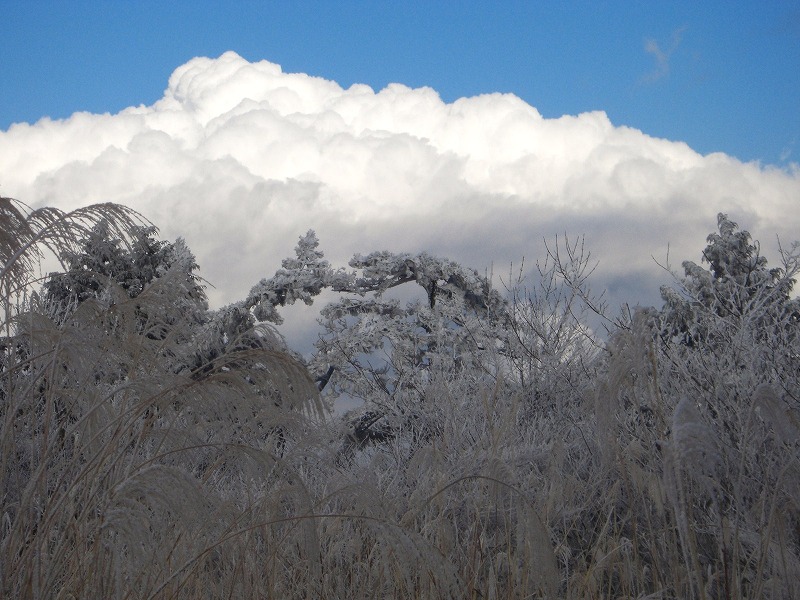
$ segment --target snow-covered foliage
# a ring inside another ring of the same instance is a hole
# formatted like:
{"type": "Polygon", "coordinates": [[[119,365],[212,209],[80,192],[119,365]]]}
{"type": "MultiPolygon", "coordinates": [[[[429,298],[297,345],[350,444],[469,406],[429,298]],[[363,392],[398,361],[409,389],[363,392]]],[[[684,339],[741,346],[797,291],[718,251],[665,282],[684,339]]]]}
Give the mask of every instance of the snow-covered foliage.
{"type": "Polygon", "coordinates": [[[707,237],[708,244],[702,255],[703,261],[710,264],[708,270],[691,261],[683,262],[685,278],[681,279],[677,288],[664,286],[661,291],[665,302],[664,313],[666,327],[662,335],[680,339],[681,343],[691,346],[702,341],[708,343],[707,319],[714,318],[735,325],[753,324],[764,328],[765,337],[772,335],[776,328],[790,326],[800,318],[800,301],[789,297],[800,268],[800,248],[796,243],[788,250],[782,251],[782,267],[768,269],[766,258],[760,254],[758,242],[753,243],[749,232],[738,230],[738,225],[723,214],[718,214],[718,232],[707,237]]]}
{"type": "Polygon", "coordinates": [[[262,280],[241,303],[207,312],[191,254],[182,243],[164,244],[130,212],[107,204],[71,214],[32,211],[2,198],[0,237],[3,332],[0,347],[0,591],[2,597],[205,598],[795,598],[800,596],[800,367],[798,307],[791,288],[798,269],[797,246],[783,253],[781,269],[770,269],[749,236],[722,214],[703,255],[711,269],[688,262],[660,308],[638,308],[613,319],[588,284],[593,265],[581,241],[556,240],[530,277],[511,277],[505,294],[491,287],[489,279],[440,257],[382,252],[355,256],[346,269],[327,262],[312,231],[273,277],[262,280]],[[310,304],[327,288],[340,295],[320,311],[321,334],[314,356],[304,365],[286,348],[273,324],[280,324],[278,310],[299,301],[310,304]],[[64,258],[65,274],[51,276],[38,294],[35,263],[45,241],[64,258]],[[362,405],[346,415],[326,414],[322,405],[342,395],[362,405]]]}
{"type": "Polygon", "coordinates": [[[317,250],[319,243],[313,231],[309,231],[300,240],[295,250],[296,257],[282,260],[282,267],[272,278],[261,280],[250,292],[243,304],[246,309],[252,309],[254,315],[260,321],[268,321],[279,324],[283,321],[277,311],[277,307],[291,305],[300,300],[309,305],[313,303],[313,299],[325,288],[331,288],[337,291],[344,291],[353,287],[353,277],[342,270],[334,271],[321,251],[317,250]]]}

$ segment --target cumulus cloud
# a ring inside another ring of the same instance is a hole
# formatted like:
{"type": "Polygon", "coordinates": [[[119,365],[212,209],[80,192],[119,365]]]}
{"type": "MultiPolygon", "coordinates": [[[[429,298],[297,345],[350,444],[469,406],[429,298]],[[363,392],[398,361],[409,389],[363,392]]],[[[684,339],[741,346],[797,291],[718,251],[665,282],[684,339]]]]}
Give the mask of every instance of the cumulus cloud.
{"type": "Polygon", "coordinates": [[[0,192],[36,206],[51,205],[67,209],[104,200],[133,206],[160,227],[164,238],[184,237],[197,256],[204,277],[216,286],[209,294],[214,306],[241,299],[258,279],[273,273],[307,228],[315,229],[330,260],[343,263],[354,253],[380,249],[435,252],[483,270],[493,265],[497,274],[524,256],[529,264],[542,255],[543,241],[561,233],[586,234],[586,243],[600,263],[596,285],[612,290],[612,302],[658,302],[658,282],[665,277],[651,257],[665,259],[668,246],[675,265],[685,258],[697,259],[719,211],[725,211],[768,245],[778,233],[785,242],[800,237],[800,172],[738,161],[724,154],[700,155],[683,143],[653,138],[640,131],[611,123],[603,111],[545,120],[534,108],[511,94],[490,94],[444,103],[434,90],[393,84],[378,92],[362,84],[344,89],[335,82],[299,73],[284,73],[278,65],[263,61],[252,64],[231,51],[215,59],[198,57],[175,69],[162,98],[151,106],[131,107],[115,115],[78,113],[65,120],[13,125],[0,135],[0,192]]]}

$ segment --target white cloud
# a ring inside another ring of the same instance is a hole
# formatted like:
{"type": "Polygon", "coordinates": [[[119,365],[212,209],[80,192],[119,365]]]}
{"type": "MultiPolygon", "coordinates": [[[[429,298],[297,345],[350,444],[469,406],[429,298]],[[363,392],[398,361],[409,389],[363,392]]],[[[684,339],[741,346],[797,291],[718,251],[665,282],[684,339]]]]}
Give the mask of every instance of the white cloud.
{"type": "Polygon", "coordinates": [[[643,79],[644,82],[654,82],[659,80],[668,76],[670,71],[670,60],[672,55],[678,48],[682,40],[683,34],[688,27],[684,26],[672,32],[672,44],[667,48],[663,50],[655,39],[645,39],[644,51],[650,54],[655,58],[656,64],[654,70],[648,74],[643,79]]]}
{"type": "Polygon", "coordinates": [[[0,192],[36,206],[52,205],[67,209],[99,201],[116,201],[136,208],[160,227],[165,238],[184,236],[198,258],[204,276],[217,287],[209,293],[215,305],[240,299],[259,278],[272,273],[307,229],[316,228],[326,254],[335,262],[344,262],[352,253],[383,249],[436,252],[481,269],[494,264],[496,273],[525,256],[529,264],[542,254],[542,240],[558,233],[587,234],[587,243],[601,263],[596,284],[612,286],[615,300],[658,302],[656,278],[663,277],[650,256],[664,258],[670,244],[672,260],[697,259],[719,211],[727,211],[769,248],[777,233],[787,242],[800,232],[800,172],[740,162],[723,154],[701,156],[683,143],[653,138],[635,129],[613,125],[602,111],[548,120],[513,94],[491,94],[444,103],[434,90],[393,84],[377,92],[362,84],[343,89],[334,82],[301,74],[288,74],[269,62],[250,63],[232,52],[215,59],[196,58],[175,70],[162,99],[151,106],[133,107],[114,115],[76,114],[65,120],[16,125],[0,134],[0,192]]]}

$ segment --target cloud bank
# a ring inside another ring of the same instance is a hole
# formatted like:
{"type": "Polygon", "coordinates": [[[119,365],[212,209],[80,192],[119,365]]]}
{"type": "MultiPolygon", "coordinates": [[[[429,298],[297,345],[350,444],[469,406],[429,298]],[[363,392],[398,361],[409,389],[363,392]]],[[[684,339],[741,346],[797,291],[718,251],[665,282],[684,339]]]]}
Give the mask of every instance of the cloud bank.
{"type": "Polygon", "coordinates": [[[658,302],[658,282],[666,279],[651,257],[666,260],[667,250],[674,265],[687,258],[697,260],[706,235],[716,226],[715,214],[723,210],[762,241],[772,263],[776,234],[785,242],[800,238],[800,172],[741,162],[723,154],[700,155],[683,143],[653,138],[640,131],[611,123],[603,111],[545,120],[536,109],[510,94],[490,94],[444,103],[434,90],[393,84],[377,92],[363,84],[344,89],[335,82],[298,73],[284,73],[278,65],[264,61],[252,63],[229,51],[216,59],[196,58],[174,70],[162,98],[151,106],[131,107],[115,115],[78,113],[65,120],[14,125],[0,134],[0,192],[36,206],[51,205],[66,209],[106,200],[134,207],[160,227],[163,238],[184,237],[197,256],[202,275],[215,286],[208,295],[215,306],[243,298],[255,281],[273,273],[307,228],[315,229],[331,262],[343,264],[352,253],[384,249],[413,252],[427,250],[477,268],[506,273],[510,263],[541,258],[544,241],[558,234],[586,235],[586,243],[600,263],[595,284],[609,289],[612,302],[658,302]]]}

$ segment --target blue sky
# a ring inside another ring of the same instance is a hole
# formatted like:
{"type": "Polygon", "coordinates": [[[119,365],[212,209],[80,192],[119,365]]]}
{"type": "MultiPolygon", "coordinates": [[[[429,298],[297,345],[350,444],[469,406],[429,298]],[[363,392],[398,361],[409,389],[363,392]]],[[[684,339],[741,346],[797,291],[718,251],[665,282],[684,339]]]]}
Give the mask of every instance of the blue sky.
{"type": "Polygon", "coordinates": [[[0,0],[0,131],[15,122],[34,122],[43,116],[62,119],[77,111],[114,113],[126,107],[155,102],[162,95],[171,71],[195,56],[216,57],[231,49],[250,61],[267,60],[282,65],[285,72],[301,72],[334,80],[344,87],[359,81],[379,90],[391,82],[433,87],[447,103],[460,97],[498,91],[515,93],[548,117],[603,109],[614,124],[632,126],[652,136],[685,142],[702,154],[721,151],[745,161],[755,160],[783,166],[800,161],[800,1],[692,2],[241,2],[111,2],[0,0]]]}

